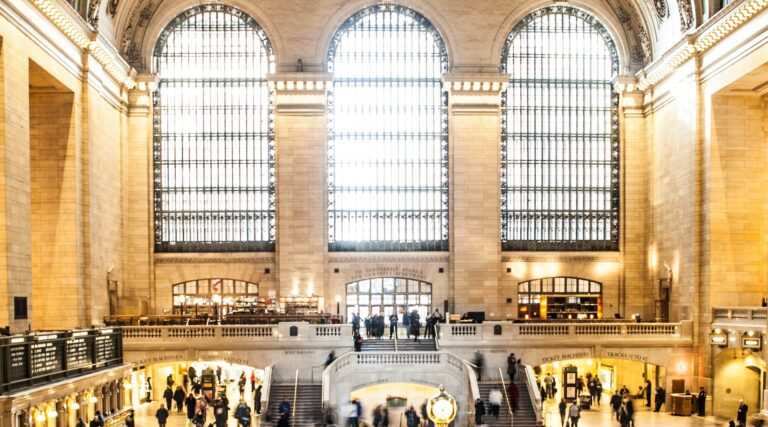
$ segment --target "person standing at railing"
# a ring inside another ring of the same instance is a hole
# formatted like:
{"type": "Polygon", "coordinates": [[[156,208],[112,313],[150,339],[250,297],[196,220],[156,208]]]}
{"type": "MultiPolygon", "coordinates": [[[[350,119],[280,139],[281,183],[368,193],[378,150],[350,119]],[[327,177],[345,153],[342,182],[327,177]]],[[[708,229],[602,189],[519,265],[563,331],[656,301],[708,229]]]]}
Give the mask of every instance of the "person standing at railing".
{"type": "Polygon", "coordinates": [[[510,353],[507,360],[507,372],[511,381],[514,381],[517,374],[517,361],[514,353],[510,353]]]}
{"type": "Polygon", "coordinates": [[[392,339],[393,335],[393,333],[396,340],[397,338],[397,330],[398,318],[397,314],[393,313],[389,316],[390,328],[390,335],[389,339],[392,339]]]}

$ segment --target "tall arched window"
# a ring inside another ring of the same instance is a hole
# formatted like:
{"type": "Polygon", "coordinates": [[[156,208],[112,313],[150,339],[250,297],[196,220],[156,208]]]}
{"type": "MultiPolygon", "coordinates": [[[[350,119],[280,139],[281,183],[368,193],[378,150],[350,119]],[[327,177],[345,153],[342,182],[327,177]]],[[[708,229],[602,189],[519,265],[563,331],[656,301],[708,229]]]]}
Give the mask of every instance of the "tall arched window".
{"type": "Polygon", "coordinates": [[[161,34],[154,52],[159,83],[155,98],[154,143],[154,169],[155,249],[161,252],[234,251],[273,251],[275,246],[274,143],[271,93],[266,80],[267,74],[274,70],[274,56],[265,32],[251,17],[239,10],[223,5],[203,5],[185,11],[174,19],[161,34]]]}
{"type": "Polygon", "coordinates": [[[618,96],[611,81],[618,71],[618,57],[614,43],[607,31],[593,16],[581,10],[566,6],[551,6],[534,11],[515,26],[503,48],[501,70],[510,74],[510,83],[503,99],[506,110],[502,117],[502,250],[617,250],[619,231],[619,155],[618,96]]]}
{"type": "Polygon", "coordinates": [[[441,78],[448,66],[447,53],[441,37],[428,20],[413,10],[394,5],[378,5],[360,11],[347,20],[333,38],[328,57],[328,70],[334,73],[333,87],[329,98],[328,177],[329,251],[448,251],[448,155],[447,98],[442,89],[441,78]]]}

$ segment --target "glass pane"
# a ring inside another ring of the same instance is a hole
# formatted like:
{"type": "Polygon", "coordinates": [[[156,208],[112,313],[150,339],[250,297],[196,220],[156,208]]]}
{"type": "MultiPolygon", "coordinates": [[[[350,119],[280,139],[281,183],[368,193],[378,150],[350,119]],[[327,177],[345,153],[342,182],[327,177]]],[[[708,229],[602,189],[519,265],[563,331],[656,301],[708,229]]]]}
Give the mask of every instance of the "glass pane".
{"type": "Polygon", "coordinates": [[[360,294],[359,297],[359,304],[361,305],[365,305],[369,304],[370,300],[370,295],[366,294],[360,294]]]}
{"type": "Polygon", "coordinates": [[[396,292],[399,293],[406,293],[407,291],[407,281],[404,279],[396,279],[396,292]]]}
{"type": "Polygon", "coordinates": [[[180,284],[178,285],[174,285],[173,288],[173,294],[175,295],[179,295],[184,294],[184,284],[180,284]]]}
{"type": "Polygon", "coordinates": [[[350,293],[357,293],[358,291],[358,285],[356,281],[355,283],[351,283],[347,285],[347,292],[350,293]]]}
{"type": "Polygon", "coordinates": [[[366,280],[358,282],[359,290],[360,293],[369,293],[370,291],[370,282],[369,280],[366,280]]]}
{"type": "Polygon", "coordinates": [[[405,295],[401,294],[396,294],[395,297],[395,303],[399,305],[405,304],[406,300],[405,295]]]}
{"type": "Polygon", "coordinates": [[[246,287],[246,283],[241,281],[236,281],[235,284],[235,292],[238,294],[244,294],[247,292],[246,287]]]}
{"type": "Polygon", "coordinates": [[[252,295],[257,295],[259,291],[258,290],[258,285],[256,284],[249,284],[248,287],[248,293],[252,295]]]}
{"type": "Polygon", "coordinates": [[[235,292],[234,289],[234,281],[232,280],[226,279],[228,280],[224,280],[223,291],[223,293],[227,294],[231,294],[235,292]]]}
{"type": "Polygon", "coordinates": [[[383,279],[383,292],[386,293],[394,293],[395,291],[395,279],[391,278],[387,278],[383,279]]]}
{"type": "Polygon", "coordinates": [[[529,282],[523,282],[518,285],[518,292],[521,293],[528,293],[529,286],[529,282]]]}
{"type": "Polygon", "coordinates": [[[600,283],[592,282],[590,287],[590,291],[593,293],[601,293],[601,285],[599,284],[600,283]]]}
{"type": "Polygon", "coordinates": [[[348,306],[351,305],[356,305],[357,303],[357,295],[347,295],[347,298],[346,303],[348,306]]]}
{"type": "Polygon", "coordinates": [[[382,296],[379,294],[372,294],[371,297],[371,304],[374,305],[381,305],[382,301],[382,296]]]}
{"type": "Polygon", "coordinates": [[[554,289],[553,282],[552,278],[543,280],[542,291],[544,293],[552,293],[554,289]]]}
{"type": "Polygon", "coordinates": [[[431,294],[432,290],[432,286],[431,284],[422,282],[421,285],[421,292],[423,293],[427,293],[431,294]]]}
{"type": "Polygon", "coordinates": [[[578,291],[580,293],[588,293],[589,291],[589,282],[585,280],[579,280],[578,291]]]}
{"type": "Polygon", "coordinates": [[[154,113],[154,138],[155,252],[228,252],[273,251],[275,244],[275,181],[273,100],[266,76],[274,71],[274,54],[265,33],[253,19],[241,11],[225,5],[199,5],[183,12],[164,29],[155,50],[154,63],[159,78],[154,113]]]}
{"type": "Polygon", "coordinates": [[[409,305],[416,304],[418,304],[419,300],[418,299],[418,295],[408,295],[407,297],[407,301],[409,305]]]}
{"type": "Polygon", "coordinates": [[[378,4],[358,12],[344,23],[334,38],[327,60],[327,71],[333,73],[334,81],[329,96],[334,101],[328,105],[328,168],[334,172],[328,174],[328,226],[330,250],[442,251],[448,249],[448,140],[447,99],[440,80],[448,68],[447,52],[440,35],[427,19],[411,9],[391,4],[378,4]]]}
{"type": "Polygon", "coordinates": [[[208,288],[207,281],[200,280],[202,281],[191,281],[186,283],[186,290],[187,294],[208,294],[208,288]]]}
{"type": "Polygon", "coordinates": [[[429,295],[420,295],[420,298],[419,303],[425,305],[429,306],[431,303],[431,296],[429,295]]]}
{"type": "Polygon", "coordinates": [[[538,280],[532,280],[530,283],[531,293],[539,293],[541,292],[541,288],[540,281],[538,280]]]}
{"type": "Polygon", "coordinates": [[[419,283],[418,281],[408,280],[408,293],[418,293],[419,291],[419,283]]]}
{"type": "Polygon", "coordinates": [[[381,294],[382,292],[382,279],[372,279],[371,282],[371,293],[381,294]]]}
{"type": "Polygon", "coordinates": [[[390,305],[394,304],[394,296],[391,294],[384,294],[383,297],[383,304],[386,305],[390,305]]]}

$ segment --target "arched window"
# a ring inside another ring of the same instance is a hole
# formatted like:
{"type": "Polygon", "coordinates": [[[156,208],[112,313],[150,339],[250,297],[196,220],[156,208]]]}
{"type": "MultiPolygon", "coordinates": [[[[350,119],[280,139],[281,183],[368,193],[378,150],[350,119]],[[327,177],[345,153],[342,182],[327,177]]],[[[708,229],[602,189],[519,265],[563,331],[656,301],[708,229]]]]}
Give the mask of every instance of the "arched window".
{"type": "Polygon", "coordinates": [[[215,313],[220,315],[227,314],[263,314],[267,308],[267,304],[264,298],[259,299],[259,284],[237,280],[216,278],[210,279],[193,280],[172,285],[173,309],[173,314],[202,314],[215,313]]]}
{"type": "Polygon", "coordinates": [[[347,318],[351,319],[353,314],[358,314],[363,318],[374,315],[383,314],[387,318],[395,312],[402,321],[402,315],[417,310],[423,322],[432,311],[431,307],[432,301],[432,284],[416,280],[401,278],[387,277],[362,280],[355,282],[346,285],[346,296],[347,318]]]}
{"type": "Polygon", "coordinates": [[[602,305],[602,284],[588,279],[569,277],[548,277],[518,283],[518,314],[520,318],[529,319],[556,319],[579,320],[594,320],[603,318],[602,305]]]}
{"type": "Polygon", "coordinates": [[[447,98],[442,89],[441,78],[448,66],[446,49],[439,34],[427,19],[412,10],[397,5],[378,5],[360,11],[347,20],[332,40],[328,58],[328,70],[335,75],[329,99],[328,174],[329,251],[448,251],[448,153],[447,98]]]}
{"type": "Polygon", "coordinates": [[[618,70],[618,58],[614,42],[604,27],[589,13],[567,6],[551,6],[534,11],[515,26],[504,45],[501,70],[510,74],[510,83],[503,99],[506,110],[502,117],[502,201],[502,250],[618,250],[619,222],[619,150],[618,99],[612,81],[618,70]]]}
{"type": "Polygon", "coordinates": [[[225,5],[203,5],[185,11],[173,20],[161,34],[154,52],[159,81],[155,99],[154,140],[154,173],[155,249],[160,252],[225,251],[273,251],[275,246],[274,149],[272,96],[267,84],[267,74],[274,70],[274,56],[264,30],[244,12],[225,5]]]}

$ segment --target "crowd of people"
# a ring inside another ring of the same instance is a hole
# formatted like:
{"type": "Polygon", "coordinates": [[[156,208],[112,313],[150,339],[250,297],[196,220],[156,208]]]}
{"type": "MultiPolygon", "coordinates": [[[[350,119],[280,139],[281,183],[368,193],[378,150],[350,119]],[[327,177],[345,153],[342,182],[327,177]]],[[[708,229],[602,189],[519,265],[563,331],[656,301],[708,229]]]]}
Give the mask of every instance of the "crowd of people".
{"type": "MultiPolygon", "coordinates": [[[[251,382],[254,404],[254,410],[243,400],[244,393],[247,383],[246,372],[242,372],[237,383],[239,388],[241,397],[239,403],[232,407],[225,391],[221,391],[214,397],[212,393],[203,393],[200,379],[197,375],[194,367],[190,366],[181,383],[174,390],[175,380],[171,373],[166,379],[166,388],[162,395],[162,400],[154,415],[159,427],[165,427],[173,411],[177,414],[186,416],[189,423],[196,427],[225,427],[230,416],[237,420],[238,426],[249,427],[252,422],[252,417],[260,415],[261,407],[262,386],[258,383],[254,372],[251,373],[251,382]],[[207,412],[212,408],[212,419],[207,412]]],[[[151,378],[147,378],[146,391],[146,401],[151,403],[151,378]]],[[[216,367],[216,376],[221,382],[222,371],[221,367],[216,367]]],[[[132,414],[126,422],[127,427],[133,427],[133,419],[132,414]]],[[[103,427],[103,424],[92,424],[88,427],[103,427]]]]}
{"type": "MultiPolygon", "coordinates": [[[[353,331],[353,342],[355,351],[361,351],[364,340],[360,330],[362,325],[365,329],[365,334],[367,339],[381,339],[385,336],[386,323],[389,322],[389,339],[399,339],[398,334],[398,325],[399,319],[397,314],[393,313],[386,317],[384,313],[374,314],[364,319],[362,319],[358,313],[354,313],[350,320],[353,331]]],[[[416,343],[421,335],[422,322],[421,317],[417,311],[413,310],[412,312],[403,314],[403,326],[405,327],[407,340],[412,337],[416,343]]],[[[436,338],[437,332],[437,324],[443,322],[443,317],[438,308],[426,318],[424,329],[424,339],[436,338]]]]}

